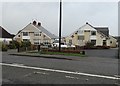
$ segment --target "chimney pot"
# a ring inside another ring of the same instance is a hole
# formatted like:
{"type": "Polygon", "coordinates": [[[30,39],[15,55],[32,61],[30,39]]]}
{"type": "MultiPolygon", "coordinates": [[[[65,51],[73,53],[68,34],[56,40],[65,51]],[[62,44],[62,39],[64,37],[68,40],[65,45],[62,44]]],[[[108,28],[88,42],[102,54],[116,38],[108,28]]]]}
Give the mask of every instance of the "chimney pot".
{"type": "Polygon", "coordinates": [[[38,22],[38,26],[41,26],[41,24],[42,23],[38,22]]]}
{"type": "Polygon", "coordinates": [[[88,24],[88,22],[85,23],[88,24]]]}
{"type": "Polygon", "coordinates": [[[36,25],[37,22],[35,21],[33,21],[33,25],[36,25]]]}

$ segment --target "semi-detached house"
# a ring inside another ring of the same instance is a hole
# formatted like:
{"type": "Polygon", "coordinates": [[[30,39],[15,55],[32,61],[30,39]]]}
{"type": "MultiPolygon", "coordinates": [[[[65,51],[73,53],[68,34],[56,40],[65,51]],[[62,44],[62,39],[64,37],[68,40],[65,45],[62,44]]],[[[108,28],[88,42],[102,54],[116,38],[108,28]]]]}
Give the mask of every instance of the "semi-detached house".
{"type": "Polygon", "coordinates": [[[66,44],[70,44],[80,46],[84,46],[87,42],[91,42],[95,44],[95,46],[102,46],[106,45],[104,46],[116,47],[116,42],[117,40],[111,36],[109,35],[109,31],[108,27],[94,27],[90,24],[87,22],[86,23],[86,24],[81,27],[68,36],[64,37],[64,42],[65,40],[66,44]]]}
{"type": "Polygon", "coordinates": [[[14,40],[16,40],[20,42],[23,41],[27,41],[28,40],[32,43],[30,44],[37,45],[38,45],[42,43],[52,43],[55,39],[59,38],[58,37],[51,33],[46,29],[43,27],[42,26],[40,22],[36,23],[38,22],[34,21],[33,22],[29,24],[21,30],[15,35],[14,40]]]}

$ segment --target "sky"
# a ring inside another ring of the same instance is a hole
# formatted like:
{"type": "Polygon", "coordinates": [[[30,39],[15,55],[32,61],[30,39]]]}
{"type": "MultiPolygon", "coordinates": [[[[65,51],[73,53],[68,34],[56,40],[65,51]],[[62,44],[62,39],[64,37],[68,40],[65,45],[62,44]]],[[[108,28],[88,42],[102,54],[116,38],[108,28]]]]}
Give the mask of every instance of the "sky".
{"type": "MultiPolygon", "coordinates": [[[[59,26],[59,2],[29,2],[25,1],[27,2],[2,2],[2,6],[0,2],[0,11],[2,14],[1,13],[0,18],[2,21],[0,20],[0,22],[1,26],[5,28],[8,32],[15,34],[20,30],[24,28],[27,25],[34,20],[41,22],[43,27],[45,28],[52,33],[58,36],[59,26]]],[[[94,2],[68,2],[68,1],[62,3],[62,36],[66,36],[70,34],[82,26],[87,22],[91,24],[93,26],[104,26],[109,28],[110,34],[110,35],[117,36],[118,34],[118,3],[116,2],[98,2],[100,1],[94,2]]]]}

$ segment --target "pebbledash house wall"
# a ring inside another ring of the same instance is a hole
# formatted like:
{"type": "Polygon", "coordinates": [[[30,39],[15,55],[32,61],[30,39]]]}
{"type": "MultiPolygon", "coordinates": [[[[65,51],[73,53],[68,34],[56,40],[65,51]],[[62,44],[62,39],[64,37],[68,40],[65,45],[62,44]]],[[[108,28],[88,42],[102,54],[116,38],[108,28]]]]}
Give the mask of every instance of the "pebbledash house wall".
{"type": "Polygon", "coordinates": [[[75,35],[76,31],[70,35],[66,37],[65,36],[66,44],[69,43],[69,40],[72,40],[72,44],[75,45],[84,46],[87,42],[92,40],[96,40],[96,45],[94,46],[103,46],[103,40],[106,40],[106,46],[110,46],[110,40],[108,36],[108,38],[99,33],[99,32],[88,24],[86,24],[79,30],[83,30],[83,34],[79,35],[81,34],[76,34],[75,35]],[[78,36],[84,36],[84,40],[78,40],[78,36]],[[96,35],[92,36],[91,33],[91,31],[96,31],[96,35]],[[85,30],[89,30],[90,31],[85,31],[85,30]],[[72,36],[73,34],[73,38],[72,36]]]}
{"type": "Polygon", "coordinates": [[[42,32],[40,32],[40,30],[35,26],[31,23],[29,24],[22,30],[14,37],[14,40],[16,40],[20,42],[24,40],[22,39],[29,39],[32,45],[33,43],[33,46],[35,41],[33,40],[37,40],[35,39],[40,40],[40,43],[44,42],[48,41],[47,42],[51,43],[55,40],[53,39],[52,39],[48,36],[46,36],[48,35],[42,32]],[[23,32],[28,32],[28,36],[23,36],[23,32]],[[42,35],[40,36],[36,36],[33,34],[38,33],[42,35]],[[44,36],[45,34],[45,38],[44,36]]]}

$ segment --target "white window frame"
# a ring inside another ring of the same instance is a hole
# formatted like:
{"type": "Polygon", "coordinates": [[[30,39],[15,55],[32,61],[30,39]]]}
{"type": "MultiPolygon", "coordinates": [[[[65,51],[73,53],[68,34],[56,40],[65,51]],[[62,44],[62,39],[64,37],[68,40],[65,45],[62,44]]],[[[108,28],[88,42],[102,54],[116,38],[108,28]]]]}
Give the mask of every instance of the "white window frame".
{"type": "Polygon", "coordinates": [[[40,36],[40,33],[38,32],[34,32],[34,36],[40,36]]]}
{"type": "Polygon", "coordinates": [[[23,36],[29,36],[29,33],[27,32],[22,32],[23,34],[23,36]],[[27,33],[27,35],[24,34],[27,33]]]}

